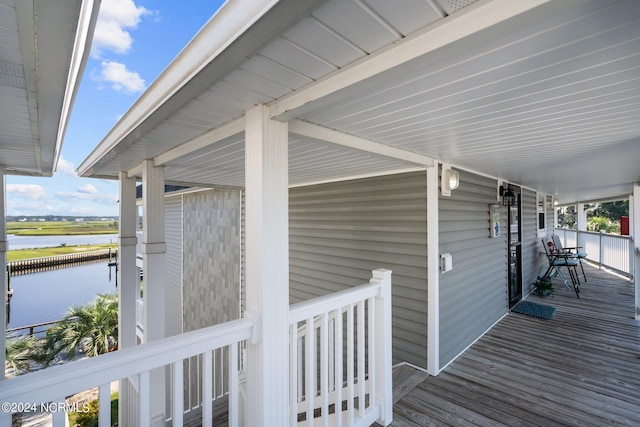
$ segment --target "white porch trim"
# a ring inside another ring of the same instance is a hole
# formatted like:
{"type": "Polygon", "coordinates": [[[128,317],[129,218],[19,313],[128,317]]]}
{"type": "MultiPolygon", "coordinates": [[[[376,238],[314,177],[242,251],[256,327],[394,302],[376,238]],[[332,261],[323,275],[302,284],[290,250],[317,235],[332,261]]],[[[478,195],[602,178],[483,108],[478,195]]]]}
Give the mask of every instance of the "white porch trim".
{"type": "Polygon", "coordinates": [[[633,194],[630,198],[630,215],[632,223],[632,234],[634,250],[632,258],[634,260],[635,266],[633,270],[635,297],[635,319],[640,321],[640,183],[634,183],[633,194]]]}
{"type": "Polygon", "coordinates": [[[235,135],[244,132],[245,128],[245,117],[241,117],[230,122],[224,124],[186,142],[155,157],[154,162],[155,166],[160,166],[198,150],[216,143],[224,139],[235,135]]]}
{"type": "Polygon", "coordinates": [[[434,162],[433,158],[416,153],[387,145],[364,138],[342,132],[322,126],[300,120],[293,120],[289,122],[289,131],[294,134],[320,140],[366,152],[417,164],[426,167],[433,166],[434,162]]]}
{"type": "Polygon", "coordinates": [[[118,270],[119,316],[119,348],[131,347],[137,345],[136,326],[136,302],[139,297],[139,278],[136,265],[136,249],[137,239],[136,235],[137,221],[136,192],[136,180],[127,176],[126,172],[120,172],[119,189],[119,227],[118,270]]]}
{"type": "Polygon", "coordinates": [[[0,280],[2,308],[0,310],[0,322],[2,334],[0,338],[0,353],[3,359],[3,371],[0,377],[0,381],[5,379],[6,342],[6,328],[7,324],[6,311],[8,295],[7,266],[7,252],[6,215],[6,188],[5,169],[0,166],[0,215],[2,215],[0,221],[0,265],[2,278],[0,280]]]}
{"type": "MultiPolygon", "coordinates": [[[[136,234],[138,221],[136,201],[136,178],[131,178],[124,172],[119,173],[119,227],[117,276],[118,290],[118,343],[119,349],[129,348],[137,345],[137,300],[139,296],[139,276],[136,263],[137,238],[136,234]]],[[[132,409],[132,404],[135,400],[135,393],[128,379],[122,379],[119,383],[118,419],[119,425],[136,425],[132,422],[136,415],[132,409]]],[[[101,407],[100,413],[101,417],[104,412],[101,407]]]]}
{"type": "Polygon", "coordinates": [[[246,305],[248,313],[258,324],[258,340],[247,343],[247,400],[250,404],[246,411],[246,424],[252,426],[287,426],[288,415],[289,377],[288,349],[289,277],[288,229],[288,124],[271,120],[269,107],[260,105],[246,112],[245,147],[246,203],[246,305]]]}
{"type": "MultiPolygon", "coordinates": [[[[166,334],[165,321],[165,293],[164,272],[166,245],[165,240],[164,199],[164,172],[162,167],[156,167],[151,159],[142,162],[143,192],[143,241],[142,245],[144,278],[144,342],[151,342],[164,338],[166,334]]],[[[157,369],[147,376],[149,382],[148,389],[152,396],[148,415],[152,426],[165,424],[165,374],[164,369],[157,369]]],[[[141,384],[141,389],[147,384],[141,384]]]]}
{"type": "Polygon", "coordinates": [[[427,261],[427,276],[428,308],[427,341],[427,370],[430,375],[438,375],[440,371],[439,352],[439,278],[440,274],[439,261],[439,193],[438,165],[437,161],[434,166],[427,169],[427,261]]]}

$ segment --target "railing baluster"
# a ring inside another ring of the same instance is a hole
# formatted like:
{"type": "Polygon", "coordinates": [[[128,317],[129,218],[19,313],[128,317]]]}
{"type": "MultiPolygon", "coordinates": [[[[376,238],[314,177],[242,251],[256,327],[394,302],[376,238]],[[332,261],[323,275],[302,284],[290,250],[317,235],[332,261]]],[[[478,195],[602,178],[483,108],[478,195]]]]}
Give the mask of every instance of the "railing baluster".
{"type": "Polygon", "coordinates": [[[139,374],[139,399],[140,421],[140,426],[147,426],[151,425],[151,417],[150,394],[150,371],[144,371],[139,374]]]}
{"type": "Polygon", "coordinates": [[[229,426],[238,426],[239,408],[239,393],[238,370],[238,344],[231,344],[229,347],[229,426]]]}
{"type": "Polygon", "coordinates": [[[335,378],[336,390],[336,406],[335,411],[337,418],[337,427],[342,427],[342,418],[343,382],[343,366],[344,362],[343,355],[343,309],[339,307],[335,322],[336,360],[335,378]]]}
{"type": "Polygon", "coordinates": [[[110,391],[111,387],[110,383],[100,385],[98,398],[99,404],[99,413],[98,426],[111,426],[111,412],[110,391]]]}
{"type": "Polygon", "coordinates": [[[183,426],[184,399],[183,395],[184,383],[184,369],[183,360],[179,360],[173,363],[173,426],[183,426]]]}
{"type": "Polygon", "coordinates": [[[367,300],[368,316],[367,324],[368,328],[368,362],[367,366],[369,399],[369,406],[372,406],[376,404],[376,382],[377,378],[376,371],[377,362],[376,353],[376,349],[378,330],[375,323],[376,315],[376,305],[373,297],[367,300]]]}
{"type": "Polygon", "coordinates": [[[364,301],[359,301],[357,309],[357,314],[358,318],[357,323],[357,367],[358,377],[357,381],[358,387],[358,408],[360,417],[364,417],[365,411],[366,396],[365,383],[365,357],[366,359],[365,350],[365,327],[364,322],[365,316],[364,301]]]}
{"type": "Polygon", "coordinates": [[[354,316],[353,312],[354,308],[353,304],[349,304],[347,311],[347,386],[347,406],[348,424],[353,426],[355,417],[354,410],[354,401],[355,397],[354,382],[354,316]]]}
{"type": "MultiPolygon", "coordinates": [[[[67,414],[65,411],[61,410],[56,410],[58,411],[52,412],[52,423],[53,427],[64,427],[67,423],[67,414]]],[[[60,404],[64,406],[64,399],[62,399],[60,404]]]]}
{"type": "Polygon", "coordinates": [[[203,427],[212,427],[213,409],[213,395],[212,397],[213,380],[212,376],[213,372],[212,366],[213,362],[212,351],[207,351],[204,353],[203,368],[203,389],[202,393],[203,397],[202,418],[202,423],[203,427]]]}
{"type": "Polygon", "coordinates": [[[321,364],[321,378],[320,393],[322,400],[321,415],[324,427],[328,427],[328,423],[329,419],[328,415],[329,399],[329,389],[328,384],[329,372],[328,370],[329,362],[328,330],[328,313],[323,313],[321,316],[320,336],[321,340],[320,346],[321,364]]]}
{"type": "Polygon", "coordinates": [[[300,366],[298,358],[298,347],[297,324],[295,322],[289,326],[290,332],[290,363],[292,364],[290,372],[290,391],[289,408],[290,412],[289,417],[289,423],[291,427],[297,427],[297,412],[299,391],[298,388],[298,378],[300,366]]]}
{"type": "Polygon", "coordinates": [[[306,386],[305,397],[307,406],[306,415],[306,424],[310,426],[314,425],[313,424],[315,389],[315,377],[316,373],[315,364],[315,331],[313,319],[307,319],[306,324],[305,347],[305,354],[306,386]]]}

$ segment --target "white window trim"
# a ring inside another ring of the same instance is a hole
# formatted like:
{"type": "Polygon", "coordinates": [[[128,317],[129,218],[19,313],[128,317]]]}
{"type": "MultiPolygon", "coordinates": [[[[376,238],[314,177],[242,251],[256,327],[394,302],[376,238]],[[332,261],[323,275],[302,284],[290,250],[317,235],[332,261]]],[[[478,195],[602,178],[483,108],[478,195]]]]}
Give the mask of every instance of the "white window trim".
{"type": "Polygon", "coordinates": [[[548,218],[547,204],[546,201],[547,195],[543,193],[536,192],[536,214],[537,236],[539,238],[547,236],[548,218]],[[542,228],[540,222],[540,213],[544,214],[544,225],[542,228]]]}

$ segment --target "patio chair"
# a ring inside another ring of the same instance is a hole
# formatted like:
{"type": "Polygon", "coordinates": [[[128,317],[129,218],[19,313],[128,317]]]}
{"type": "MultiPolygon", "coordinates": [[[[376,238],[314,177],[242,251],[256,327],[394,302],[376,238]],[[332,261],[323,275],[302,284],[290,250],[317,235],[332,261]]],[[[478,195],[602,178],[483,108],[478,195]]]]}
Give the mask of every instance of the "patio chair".
{"type": "Polygon", "coordinates": [[[578,246],[576,247],[563,247],[560,237],[557,235],[553,235],[552,240],[554,244],[556,249],[569,255],[569,256],[578,260],[582,273],[585,283],[587,280],[586,275],[582,263],[582,259],[586,259],[587,253],[578,250],[583,248],[578,246]]]}
{"type": "Polygon", "coordinates": [[[557,276],[560,278],[565,286],[570,289],[569,281],[561,269],[564,267],[569,274],[571,285],[579,299],[579,278],[577,268],[579,264],[578,260],[556,249],[552,239],[545,237],[542,241],[545,253],[549,261],[549,265],[545,273],[542,277],[551,279],[557,276]]]}

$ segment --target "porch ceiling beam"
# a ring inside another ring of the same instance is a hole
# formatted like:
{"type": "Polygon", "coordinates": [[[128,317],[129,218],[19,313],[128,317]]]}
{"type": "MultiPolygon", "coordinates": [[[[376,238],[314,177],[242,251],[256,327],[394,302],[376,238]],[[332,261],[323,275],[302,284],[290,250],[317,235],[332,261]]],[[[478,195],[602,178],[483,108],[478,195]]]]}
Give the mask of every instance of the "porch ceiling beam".
{"type": "Polygon", "coordinates": [[[230,122],[224,124],[171,149],[159,155],[154,158],[154,165],[160,166],[198,150],[214,144],[234,135],[245,132],[245,118],[243,116],[230,122]]]}
{"type": "Polygon", "coordinates": [[[351,148],[370,153],[413,163],[426,167],[430,167],[434,165],[434,159],[426,156],[409,151],[400,149],[367,139],[311,123],[295,119],[289,122],[289,132],[297,135],[316,139],[351,148]]]}
{"type": "MultiPolygon", "coordinates": [[[[332,73],[325,77],[273,102],[269,105],[274,119],[286,121],[349,95],[349,90],[352,86],[427,54],[434,54],[438,49],[448,46],[447,55],[458,49],[468,49],[469,45],[462,44],[454,49],[452,45],[464,38],[473,35],[469,43],[477,45],[494,38],[496,34],[483,33],[479,32],[542,5],[548,4],[538,10],[537,18],[571,7],[577,0],[553,2],[549,0],[495,0],[475,3],[454,14],[360,60],[332,73]]],[[[511,23],[511,28],[521,26],[523,22],[511,23]]],[[[434,55],[433,61],[438,60],[440,55],[434,55]]]]}

